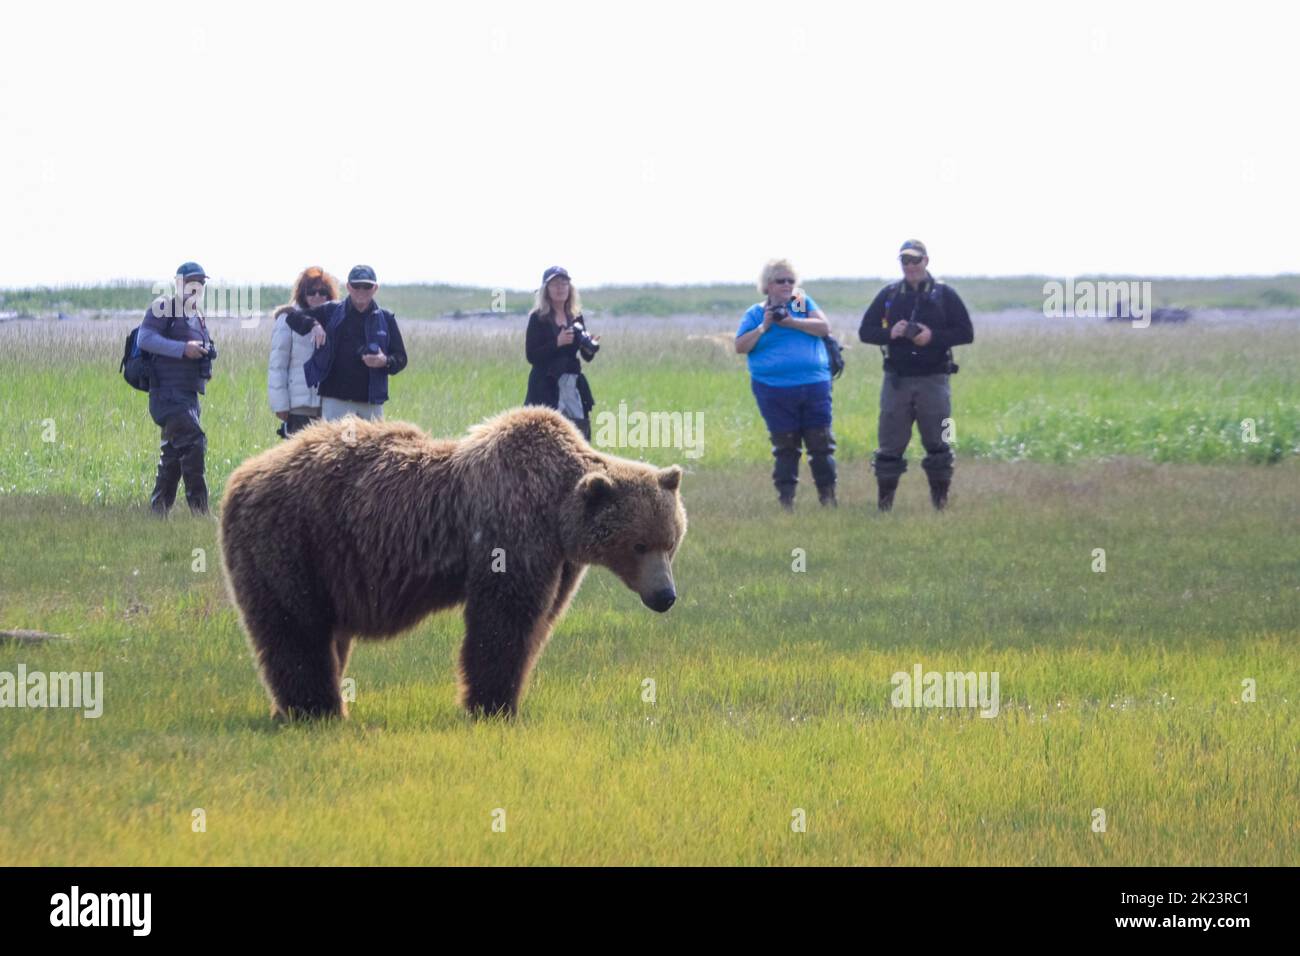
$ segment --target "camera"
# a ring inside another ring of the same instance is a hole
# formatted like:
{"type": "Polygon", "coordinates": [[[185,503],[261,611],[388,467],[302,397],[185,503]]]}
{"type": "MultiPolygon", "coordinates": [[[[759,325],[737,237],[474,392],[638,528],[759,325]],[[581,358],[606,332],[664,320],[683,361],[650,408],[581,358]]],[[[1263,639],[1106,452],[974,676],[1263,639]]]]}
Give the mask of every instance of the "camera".
{"type": "Polygon", "coordinates": [[[768,309],[772,316],[774,323],[778,323],[790,317],[792,307],[798,311],[804,311],[800,306],[800,299],[794,296],[792,296],[787,303],[773,306],[768,309]]]}
{"type": "Polygon", "coordinates": [[[584,358],[590,361],[599,350],[600,346],[589,334],[581,320],[574,319],[567,327],[572,330],[580,352],[584,358]]]}
{"type": "Polygon", "coordinates": [[[905,329],[904,336],[909,340],[914,342],[916,338],[922,332],[921,325],[914,319],[909,319],[905,329]]]}
{"type": "Polygon", "coordinates": [[[214,342],[209,338],[203,354],[198,359],[200,366],[200,375],[203,377],[210,377],[212,362],[217,358],[217,350],[214,342]]]}
{"type": "Polygon", "coordinates": [[[359,347],[357,351],[357,357],[362,358],[367,355],[377,355],[382,350],[378,343],[372,341],[359,347]]]}

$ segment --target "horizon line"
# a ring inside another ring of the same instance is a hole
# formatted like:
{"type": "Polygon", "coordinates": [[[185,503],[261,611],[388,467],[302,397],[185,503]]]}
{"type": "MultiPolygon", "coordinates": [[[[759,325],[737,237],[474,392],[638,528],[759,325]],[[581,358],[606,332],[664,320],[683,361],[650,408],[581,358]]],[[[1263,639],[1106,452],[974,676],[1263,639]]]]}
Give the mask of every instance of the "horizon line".
{"type": "MultiPolygon", "coordinates": [[[[1234,280],[1300,279],[1300,272],[1266,273],[1245,273],[1206,275],[1143,275],[1135,273],[1096,273],[1084,272],[1068,275],[1052,275],[1041,273],[950,275],[952,281],[1002,281],[1025,280],[1059,281],[1079,278],[1204,282],[1234,280]]],[[[85,282],[73,281],[52,284],[16,285],[0,285],[0,292],[18,292],[42,290],[151,287],[159,279],[119,277],[112,279],[85,282]]],[[[701,282],[613,282],[588,285],[574,282],[578,288],[585,291],[649,288],[683,289],[728,286],[755,286],[754,280],[716,280],[701,282]]],[[[378,287],[439,287],[453,289],[518,292],[532,292],[535,288],[478,285],[436,280],[381,280],[378,287]]],[[[801,284],[897,281],[897,277],[873,276],[823,276],[799,279],[801,284]]],[[[291,286],[294,280],[270,282],[229,282],[218,276],[208,276],[209,280],[232,285],[291,286]]],[[[945,273],[936,273],[946,278],[950,277],[945,273]]]]}

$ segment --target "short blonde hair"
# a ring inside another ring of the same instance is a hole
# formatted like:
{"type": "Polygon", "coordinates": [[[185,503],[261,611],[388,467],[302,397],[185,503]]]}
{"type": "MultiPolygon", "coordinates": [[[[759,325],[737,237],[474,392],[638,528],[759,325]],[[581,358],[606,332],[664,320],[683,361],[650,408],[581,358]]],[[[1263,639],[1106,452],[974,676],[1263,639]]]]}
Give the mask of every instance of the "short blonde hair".
{"type": "Polygon", "coordinates": [[[778,271],[787,271],[795,278],[797,286],[798,278],[798,273],[788,259],[781,258],[769,260],[764,266],[758,280],[758,290],[761,295],[768,295],[768,288],[772,279],[778,271]]]}

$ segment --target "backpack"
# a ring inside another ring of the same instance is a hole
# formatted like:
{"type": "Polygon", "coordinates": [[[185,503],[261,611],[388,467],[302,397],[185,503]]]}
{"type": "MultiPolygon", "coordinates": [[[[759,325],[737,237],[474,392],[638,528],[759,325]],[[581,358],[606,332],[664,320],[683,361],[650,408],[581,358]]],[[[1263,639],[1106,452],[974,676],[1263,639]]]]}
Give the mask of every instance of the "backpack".
{"type": "Polygon", "coordinates": [[[832,379],[838,378],[843,373],[845,366],[842,345],[834,336],[828,333],[822,340],[827,351],[832,379]]]}
{"type": "MultiPolygon", "coordinates": [[[[138,341],[140,326],[137,326],[130,331],[125,340],[123,354],[119,368],[126,382],[135,389],[146,392],[150,391],[150,375],[152,368],[152,356],[139,348],[138,341]]],[[[166,329],[170,329],[172,318],[169,317],[166,329]]]]}

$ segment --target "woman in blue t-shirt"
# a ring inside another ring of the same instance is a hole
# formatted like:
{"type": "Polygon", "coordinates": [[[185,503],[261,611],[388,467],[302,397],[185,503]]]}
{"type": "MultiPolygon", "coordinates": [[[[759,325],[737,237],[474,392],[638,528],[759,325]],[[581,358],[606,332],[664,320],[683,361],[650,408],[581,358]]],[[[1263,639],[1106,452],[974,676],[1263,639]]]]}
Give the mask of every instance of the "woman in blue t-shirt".
{"type": "Polygon", "coordinates": [[[828,353],[822,340],[830,331],[828,320],[812,299],[796,287],[796,272],[786,259],[768,261],[757,284],[766,301],[753,305],[742,317],[735,341],[736,352],[747,355],[752,389],[770,434],[775,462],[773,477],[782,507],[792,511],[798,476],[801,442],[808,452],[810,466],[822,506],[836,506],[836,469],[833,453],[831,375],[828,353]]]}

